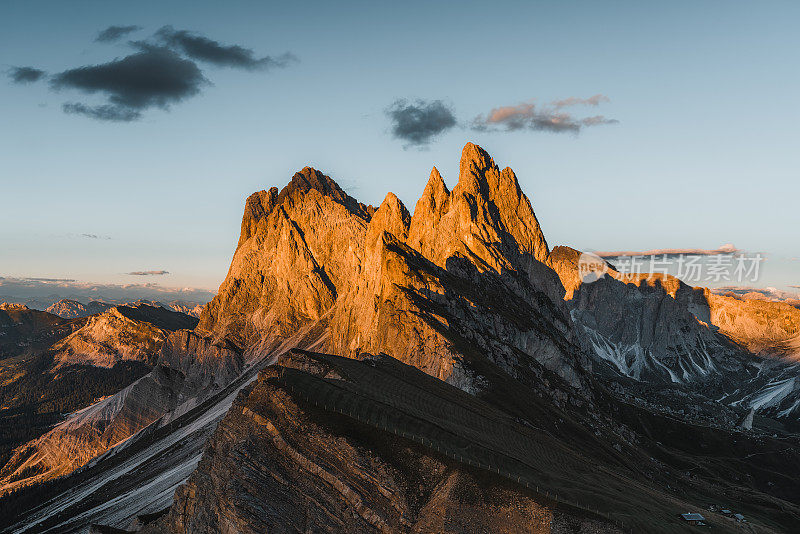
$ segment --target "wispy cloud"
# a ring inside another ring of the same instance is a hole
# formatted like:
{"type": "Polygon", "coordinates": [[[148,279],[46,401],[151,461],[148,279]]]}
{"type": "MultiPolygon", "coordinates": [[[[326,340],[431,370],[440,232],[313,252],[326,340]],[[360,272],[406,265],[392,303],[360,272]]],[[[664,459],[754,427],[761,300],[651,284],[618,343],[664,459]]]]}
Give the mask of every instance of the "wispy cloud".
{"type": "Polygon", "coordinates": [[[601,94],[597,94],[587,98],[568,97],[564,99],[551,102],[551,106],[557,109],[580,105],[592,106],[596,107],[601,103],[606,103],[610,102],[609,97],[601,94]]]}
{"type": "Polygon", "coordinates": [[[18,84],[24,84],[36,82],[46,76],[46,72],[42,70],[33,67],[24,66],[20,67],[13,67],[7,71],[7,73],[12,82],[18,84]]]}
{"type": "Polygon", "coordinates": [[[214,292],[204,289],[187,287],[183,288],[166,287],[151,283],[143,284],[106,284],[78,281],[66,278],[26,278],[0,277],[0,301],[25,302],[30,306],[42,309],[59,300],[65,298],[86,302],[90,300],[98,300],[121,303],[135,301],[140,299],[165,301],[182,300],[193,302],[208,302],[214,296],[214,292]]]}
{"type": "Polygon", "coordinates": [[[90,233],[83,233],[79,235],[81,237],[89,239],[108,240],[112,239],[110,238],[112,237],[106,235],[102,235],[90,233]]]}
{"type": "Polygon", "coordinates": [[[456,120],[452,109],[439,100],[428,101],[422,100],[417,100],[411,103],[404,99],[397,99],[385,112],[392,122],[391,130],[394,137],[407,143],[406,147],[411,146],[422,146],[431,142],[433,138],[456,125],[456,120]]]}
{"type": "MultiPolygon", "coordinates": [[[[731,286],[724,286],[711,289],[713,293],[722,295],[733,296],[751,300],[766,300],[780,302],[786,302],[793,305],[800,303],[800,295],[795,292],[785,291],[772,287],[731,286]]],[[[796,289],[800,289],[799,285],[791,285],[787,287],[796,289]]]]}
{"type": "Polygon", "coordinates": [[[150,270],[148,271],[135,271],[127,273],[127,275],[140,276],[157,276],[170,274],[169,271],[163,270],[150,270]]]}
{"type": "Polygon", "coordinates": [[[112,42],[118,40],[124,36],[141,29],[141,27],[136,25],[128,25],[122,26],[112,25],[101,31],[97,35],[94,42],[112,42]]]}
{"type": "Polygon", "coordinates": [[[119,122],[128,122],[140,119],[142,115],[140,111],[119,105],[104,105],[90,106],[80,103],[64,103],[62,106],[63,111],[68,114],[77,114],[86,116],[97,120],[119,122]]]}
{"type": "Polygon", "coordinates": [[[716,249],[682,248],[671,248],[655,249],[643,251],[608,251],[594,252],[592,253],[602,258],[608,258],[634,256],[688,255],[700,255],[709,256],[723,254],[734,254],[742,251],[732,244],[728,243],[716,249]]]}
{"type": "Polygon", "coordinates": [[[269,56],[257,57],[253,50],[239,45],[226,45],[194,32],[183,30],[176,30],[171,26],[164,26],[156,32],[156,37],[167,46],[175,48],[194,60],[201,61],[224,67],[238,68],[249,70],[276,68],[282,68],[299,60],[292,54],[287,52],[278,56],[269,56]]]}
{"type": "MultiPolygon", "coordinates": [[[[38,278],[32,277],[30,278],[25,278],[19,279],[28,282],[43,282],[47,283],[54,282],[60,283],[63,282],[68,283],[77,281],[73,279],[61,278],[38,278]]],[[[0,278],[0,280],[5,280],[4,278],[0,278]]]]}
{"type": "Polygon", "coordinates": [[[526,102],[515,105],[496,107],[486,114],[479,115],[472,120],[471,127],[478,131],[513,131],[524,130],[541,131],[555,133],[579,133],[582,128],[607,124],[616,124],[617,120],[608,118],[602,115],[580,118],[562,109],[580,105],[597,107],[600,103],[611,101],[604,95],[599,94],[585,99],[573,97],[554,101],[547,105],[539,106],[533,101],[526,102]]]}

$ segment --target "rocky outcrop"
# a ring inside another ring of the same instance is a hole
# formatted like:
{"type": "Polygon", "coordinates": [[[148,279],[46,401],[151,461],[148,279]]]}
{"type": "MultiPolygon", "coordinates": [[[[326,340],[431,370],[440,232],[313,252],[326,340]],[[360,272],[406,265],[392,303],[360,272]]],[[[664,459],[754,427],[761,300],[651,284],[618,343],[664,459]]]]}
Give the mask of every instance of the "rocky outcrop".
{"type": "Polygon", "coordinates": [[[458,185],[450,191],[435,168],[412,217],[397,197],[390,193],[377,210],[359,203],[341,190],[332,179],[310,168],[302,169],[283,190],[262,191],[251,196],[246,205],[240,240],[227,277],[214,300],[205,307],[197,330],[216,339],[230,339],[253,355],[271,350],[291,336],[298,345],[356,357],[363,352],[385,352],[472,392],[480,388],[479,367],[458,343],[476,346],[478,354],[518,377],[541,367],[558,375],[577,390],[583,388],[582,365],[586,363],[573,341],[561,284],[551,268],[547,244],[529,202],[511,169],[500,170],[485,151],[469,142],[463,149],[458,185]],[[511,312],[495,318],[497,308],[511,312]]]}
{"type": "Polygon", "coordinates": [[[195,327],[197,319],[159,307],[139,305],[135,307],[123,306],[115,307],[99,315],[91,317],[84,326],[53,346],[56,368],[66,365],[79,364],[112,367],[120,361],[129,360],[141,361],[153,365],[162,344],[171,331],[195,327]]]}
{"type": "Polygon", "coordinates": [[[180,327],[192,327],[198,322],[194,318],[162,308],[141,304],[134,307],[120,306],[90,318],[86,325],[53,346],[55,373],[76,364],[110,367],[123,360],[140,360],[156,366],[153,371],[119,392],[69,416],[66,420],[38,438],[15,449],[11,458],[0,472],[0,495],[30,485],[68,474],[168,414],[174,417],[193,408],[235,380],[245,370],[241,352],[235,346],[212,342],[180,327]]]}
{"type": "MultiPolygon", "coordinates": [[[[568,308],[585,348],[599,361],[608,363],[614,371],[647,384],[678,386],[675,392],[680,396],[687,389],[706,399],[722,402],[735,408],[756,409],[763,415],[794,419],[800,414],[800,366],[791,364],[800,352],[800,311],[786,303],[761,300],[748,300],[715,294],[705,288],[694,288],[671,276],[658,274],[622,275],[606,264],[599,267],[600,278],[591,273],[582,273],[579,269],[587,267],[587,258],[569,247],[555,247],[550,260],[567,290],[568,308]]],[[[661,392],[656,397],[656,403],[671,402],[671,396],[661,392]]]]}
{"type": "Polygon", "coordinates": [[[159,364],[181,372],[184,377],[178,404],[188,402],[193,405],[199,403],[212,392],[219,391],[232,382],[243,372],[245,364],[241,349],[229,342],[221,341],[215,342],[209,338],[200,336],[192,331],[185,330],[173,333],[165,340],[159,355],[159,364]]]}

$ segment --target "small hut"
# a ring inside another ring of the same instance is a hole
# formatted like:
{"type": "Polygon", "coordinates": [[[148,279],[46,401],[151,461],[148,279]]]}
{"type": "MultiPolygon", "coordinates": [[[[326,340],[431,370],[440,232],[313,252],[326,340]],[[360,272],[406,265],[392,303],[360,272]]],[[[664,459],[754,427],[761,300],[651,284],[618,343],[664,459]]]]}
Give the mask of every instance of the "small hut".
{"type": "Polygon", "coordinates": [[[705,520],[704,516],[699,513],[681,513],[681,518],[690,524],[695,525],[703,525],[705,520]]]}

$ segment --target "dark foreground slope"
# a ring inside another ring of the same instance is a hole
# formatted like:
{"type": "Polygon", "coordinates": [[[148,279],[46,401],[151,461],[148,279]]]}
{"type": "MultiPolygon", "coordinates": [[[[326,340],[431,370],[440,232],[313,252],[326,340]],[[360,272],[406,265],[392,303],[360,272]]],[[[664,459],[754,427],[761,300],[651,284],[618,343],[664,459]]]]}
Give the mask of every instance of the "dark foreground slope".
{"type": "MultiPolygon", "coordinates": [[[[259,380],[241,394],[212,437],[196,472],[178,491],[173,505],[165,516],[143,528],[144,532],[337,532],[677,532],[693,531],[677,517],[680,512],[703,509],[726,493],[719,481],[707,479],[701,484],[675,477],[672,488],[647,476],[634,451],[609,456],[601,445],[593,454],[583,447],[586,436],[576,435],[573,444],[385,355],[358,360],[293,350],[260,374],[259,380]]],[[[749,506],[752,532],[790,531],[798,515],[780,517],[773,508],[797,509],[781,500],[758,494],[761,504],[749,506]]],[[[739,527],[724,517],[704,512],[715,532],[740,532],[739,527]]],[[[725,501],[739,510],[746,503],[725,501]]]]}
{"type": "MultiPolygon", "coordinates": [[[[481,401],[388,356],[355,360],[294,350],[261,374],[258,381],[241,395],[215,433],[196,472],[177,493],[175,503],[165,517],[143,530],[152,532],[520,532],[620,532],[604,516],[583,507],[557,501],[553,488],[564,489],[568,479],[558,466],[592,476],[592,466],[584,462],[581,469],[565,449],[540,432],[518,424],[511,417],[481,401]],[[520,461],[527,449],[537,449],[538,457],[520,461]],[[535,485],[551,481],[550,490],[535,485]]],[[[604,476],[597,472],[593,486],[604,476]]]]}

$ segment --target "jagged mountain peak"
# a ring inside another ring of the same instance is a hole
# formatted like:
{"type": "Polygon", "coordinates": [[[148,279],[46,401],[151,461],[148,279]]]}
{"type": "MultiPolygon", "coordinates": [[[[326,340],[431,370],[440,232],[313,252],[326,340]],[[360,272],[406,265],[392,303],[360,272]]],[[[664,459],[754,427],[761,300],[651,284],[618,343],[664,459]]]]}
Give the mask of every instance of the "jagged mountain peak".
{"type": "Polygon", "coordinates": [[[431,191],[440,190],[444,191],[448,196],[450,192],[445,183],[437,167],[433,165],[429,178],[429,180],[426,186],[426,192],[429,188],[431,191]]]}
{"type": "MultiPolygon", "coordinates": [[[[371,218],[375,211],[374,207],[362,204],[345,192],[332,178],[313,168],[308,166],[295,173],[289,183],[279,191],[276,187],[254,193],[247,198],[241,226],[241,233],[237,248],[257,233],[259,224],[263,224],[277,207],[281,206],[291,214],[298,206],[302,207],[306,202],[306,197],[315,198],[318,202],[326,198],[342,206],[353,215],[368,222],[371,218]]],[[[290,214],[286,214],[288,218],[292,218],[290,214]]]]}
{"type": "Polygon", "coordinates": [[[368,237],[384,231],[390,232],[404,242],[407,238],[411,221],[411,217],[407,209],[400,199],[394,193],[389,192],[379,207],[375,212],[370,223],[368,233],[368,237]]]}
{"type": "Polygon", "coordinates": [[[463,148],[460,163],[460,175],[459,180],[468,173],[481,174],[490,169],[497,167],[490,155],[481,147],[471,142],[467,142],[463,148]]]}
{"type": "Polygon", "coordinates": [[[319,171],[309,166],[307,166],[294,174],[289,184],[281,191],[282,195],[288,195],[295,190],[304,191],[315,189],[321,193],[329,195],[338,200],[344,200],[348,196],[333,179],[319,171]]]}
{"type": "Polygon", "coordinates": [[[254,354],[273,349],[278,339],[308,331],[306,340],[334,353],[356,356],[363,352],[385,352],[469,390],[473,385],[449,341],[439,330],[440,321],[429,314],[445,313],[444,323],[454,325],[457,316],[464,336],[471,337],[484,317],[464,318],[463,302],[446,286],[458,278],[461,289],[473,284],[491,283],[493,296],[470,295],[484,302],[479,309],[468,309],[469,315],[488,313],[491,299],[510,292],[539,296],[527,314],[536,316],[537,325],[525,325],[515,349],[578,385],[562,287],[555,272],[548,267],[548,248],[532,209],[511,169],[501,171],[485,150],[469,142],[462,152],[462,175],[457,186],[450,192],[435,166],[412,217],[398,197],[389,192],[376,211],[347,196],[332,179],[309,167],[298,173],[280,193],[264,192],[247,202],[242,238],[227,277],[214,300],[204,310],[198,330],[219,339],[229,336],[254,354]]]}
{"type": "Polygon", "coordinates": [[[549,249],[529,200],[522,191],[514,171],[508,168],[501,171],[486,151],[475,143],[467,143],[462,151],[458,184],[449,192],[438,171],[434,169],[415,210],[409,234],[408,244],[441,267],[455,254],[472,259],[483,269],[491,269],[499,273],[510,270],[532,274],[532,282],[553,297],[559,292],[558,281],[545,273],[546,282],[538,283],[533,278],[541,278],[541,269],[533,264],[538,263],[549,266],[549,249]]]}
{"type": "Polygon", "coordinates": [[[510,167],[506,167],[501,171],[490,155],[481,147],[469,142],[463,147],[459,170],[459,181],[456,188],[464,192],[483,197],[487,200],[496,201],[500,199],[512,199],[514,204],[520,203],[523,198],[527,199],[522,191],[514,172],[510,167]]]}
{"type": "Polygon", "coordinates": [[[431,239],[437,225],[443,214],[447,212],[451,194],[437,168],[433,167],[428,181],[421,196],[416,204],[409,232],[409,243],[418,246],[422,243],[431,239]]]}
{"type": "Polygon", "coordinates": [[[300,171],[294,174],[289,184],[283,188],[278,196],[277,203],[285,204],[287,198],[293,200],[299,195],[304,195],[313,190],[324,196],[328,197],[344,206],[354,214],[368,221],[374,212],[374,208],[361,203],[346,193],[334,179],[311,167],[307,166],[300,171]]]}

